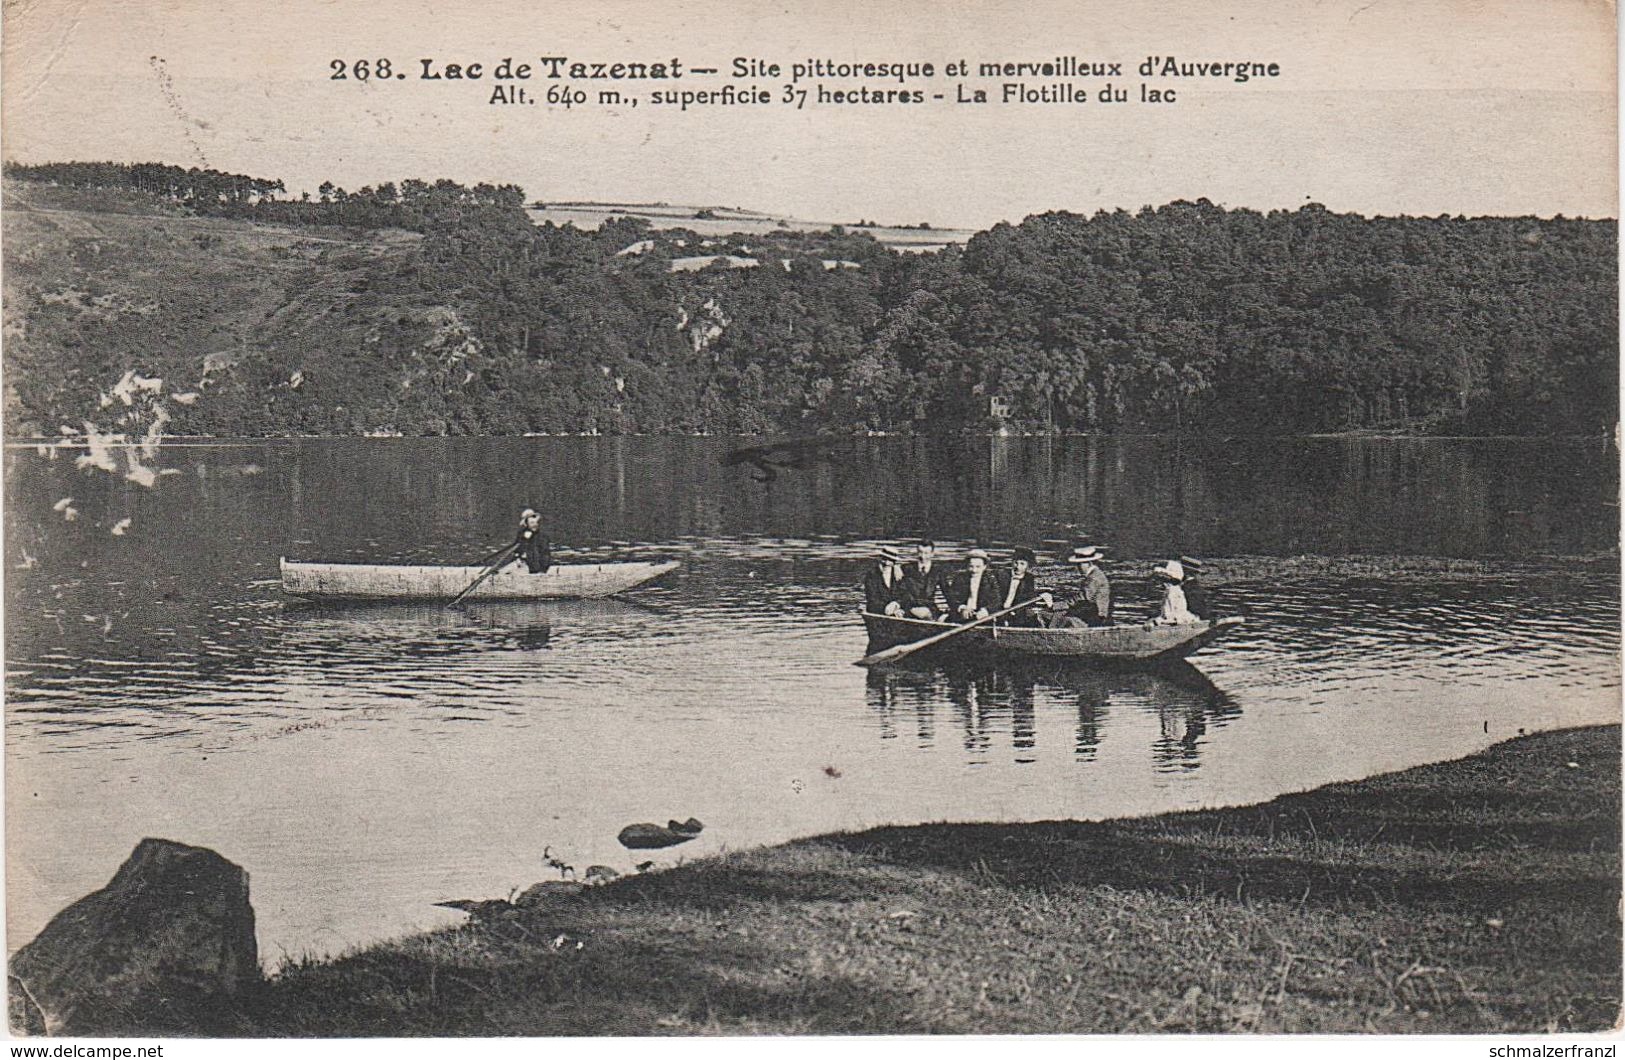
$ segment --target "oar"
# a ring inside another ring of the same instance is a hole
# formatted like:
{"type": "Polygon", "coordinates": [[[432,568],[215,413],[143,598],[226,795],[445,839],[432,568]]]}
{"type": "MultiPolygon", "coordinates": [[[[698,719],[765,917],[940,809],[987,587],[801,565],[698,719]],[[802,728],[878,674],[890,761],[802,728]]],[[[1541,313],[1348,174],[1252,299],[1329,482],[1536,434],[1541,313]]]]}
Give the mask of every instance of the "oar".
{"type": "Polygon", "coordinates": [[[858,660],[855,665],[870,667],[889,663],[959,634],[1040,602],[1038,597],[1006,609],[992,613],[984,617],[921,640],[891,647],[858,660]]]}
{"type": "Polygon", "coordinates": [[[479,565],[483,567],[485,565],[496,560],[500,556],[512,550],[515,545],[509,544],[479,560],[479,565]]]}
{"type": "Polygon", "coordinates": [[[450,601],[451,606],[459,603],[500,568],[520,547],[520,543],[516,543],[503,550],[496,561],[489,566],[472,582],[460,593],[450,601]]]}

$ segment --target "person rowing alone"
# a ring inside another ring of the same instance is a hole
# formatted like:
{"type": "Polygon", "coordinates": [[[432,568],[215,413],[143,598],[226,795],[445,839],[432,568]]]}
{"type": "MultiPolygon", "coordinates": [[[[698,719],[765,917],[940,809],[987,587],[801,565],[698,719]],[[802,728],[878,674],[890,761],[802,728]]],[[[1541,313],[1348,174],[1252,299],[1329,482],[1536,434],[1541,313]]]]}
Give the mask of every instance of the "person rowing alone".
{"type": "Polygon", "coordinates": [[[544,574],[551,566],[550,544],[542,534],[540,515],[535,509],[527,508],[521,513],[519,529],[514,543],[511,547],[515,553],[515,562],[522,562],[531,574],[544,574]]]}

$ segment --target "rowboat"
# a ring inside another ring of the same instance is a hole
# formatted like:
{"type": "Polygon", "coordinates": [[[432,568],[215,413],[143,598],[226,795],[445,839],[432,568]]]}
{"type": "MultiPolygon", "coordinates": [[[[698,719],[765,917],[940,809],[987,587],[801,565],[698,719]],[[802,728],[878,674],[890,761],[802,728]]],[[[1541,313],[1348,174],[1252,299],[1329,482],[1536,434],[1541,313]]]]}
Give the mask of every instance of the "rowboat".
{"type": "MultiPolygon", "coordinates": [[[[975,651],[1072,658],[1099,661],[1139,662],[1188,656],[1243,624],[1241,617],[1223,617],[1215,621],[1175,625],[1122,625],[1102,627],[1050,629],[1046,628],[986,626],[971,629],[944,641],[941,650],[934,646],[921,651],[975,651]]],[[[865,612],[861,613],[869,634],[871,651],[919,640],[945,632],[952,627],[935,621],[894,617],[865,612]]]]}
{"type": "MultiPolygon", "coordinates": [[[[376,601],[451,600],[469,586],[487,568],[474,566],[391,565],[291,562],[282,557],[280,569],[283,590],[290,595],[312,600],[376,601]]],[[[486,579],[466,598],[472,600],[512,600],[600,598],[620,593],[664,575],[681,565],[676,561],[554,565],[543,574],[531,574],[520,564],[513,564],[486,579]]]]}

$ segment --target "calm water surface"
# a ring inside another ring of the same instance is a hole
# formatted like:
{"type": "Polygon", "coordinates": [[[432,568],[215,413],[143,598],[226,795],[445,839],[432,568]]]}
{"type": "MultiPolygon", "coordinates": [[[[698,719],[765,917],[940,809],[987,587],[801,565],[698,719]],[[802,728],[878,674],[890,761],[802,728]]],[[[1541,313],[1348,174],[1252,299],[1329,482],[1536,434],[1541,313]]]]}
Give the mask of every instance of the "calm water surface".
{"type": "Polygon", "coordinates": [[[1520,731],[1617,720],[1620,682],[1617,453],[1597,443],[1330,440],[1184,445],[1157,439],[852,442],[814,465],[763,482],[718,460],[735,443],[718,439],[316,440],[163,447],[151,489],[24,446],[6,450],[7,936],[15,949],[60,907],[103,884],[140,837],[154,835],[210,846],[249,869],[265,961],[329,952],[457,918],[434,901],[500,895],[545,877],[544,844],[576,865],[627,869],[650,855],[621,850],[614,837],[624,824],[696,816],[708,825],[700,840],[654,856],[659,863],[830,830],[897,822],[1107,817],[1239,802],[1463,754],[1520,731]],[[923,665],[866,673],[855,585],[876,540],[932,533],[948,547],[1056,543],[1082,531],[1110,544],[1122,611],[1150,613],[1149,561],[1182,551],[1212,556],[1221,607],[1249,617],[1244,632],[1182,665],[1146,674],[1055,664],[923,665]],[[591,558],[679,557],[683,569],[623,601],[416,607],[311,608],[280,594],[276,558],[472,562],[503,544],[521,505],[543,507],[554,539],[591,558]]]}

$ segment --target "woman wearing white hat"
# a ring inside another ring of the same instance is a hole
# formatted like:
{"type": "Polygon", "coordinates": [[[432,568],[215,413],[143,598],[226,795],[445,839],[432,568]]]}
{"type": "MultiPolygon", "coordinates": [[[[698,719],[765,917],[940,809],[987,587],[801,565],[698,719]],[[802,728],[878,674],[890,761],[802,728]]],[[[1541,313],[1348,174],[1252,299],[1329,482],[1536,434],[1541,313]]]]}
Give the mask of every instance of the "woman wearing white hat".
{"type": "Polygon", "coordinates": [[[1189,610],[1181,584],[1186,576],[1181,561],[1170,560],[1155,568],[1154,573],[1164,581],[1164,596],[1160,613],[1152,620],[1153,624],[1164,625],[1189,624],[1201,620],[1189,610]]]}

